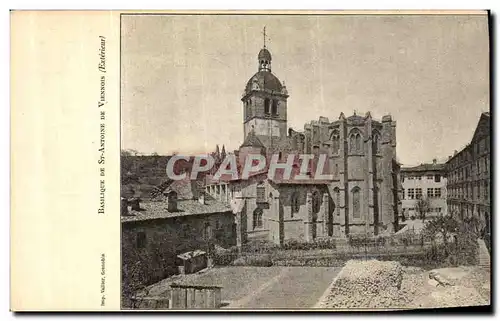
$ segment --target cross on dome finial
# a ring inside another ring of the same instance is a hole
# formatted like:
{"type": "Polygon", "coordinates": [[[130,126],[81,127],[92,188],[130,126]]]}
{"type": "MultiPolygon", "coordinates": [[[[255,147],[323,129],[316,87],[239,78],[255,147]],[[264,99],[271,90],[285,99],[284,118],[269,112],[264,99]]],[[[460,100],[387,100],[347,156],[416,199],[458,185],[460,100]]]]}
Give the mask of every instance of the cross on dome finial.
{"type": "Polygon", "coordinates": [[[263,48],[266,48],[266,26],[264,26],[263,31],[263,48]]]}
{"type": "Polygon", "coordinates": [[[262,34],[263,34],[263,47],[260,51],[258,55],[259,67],[259,71],[271,71],[271,55],[269,51],[266,47],[266,40],[267,36],[266,31],[266,27],[264,26],[262,34]]]}

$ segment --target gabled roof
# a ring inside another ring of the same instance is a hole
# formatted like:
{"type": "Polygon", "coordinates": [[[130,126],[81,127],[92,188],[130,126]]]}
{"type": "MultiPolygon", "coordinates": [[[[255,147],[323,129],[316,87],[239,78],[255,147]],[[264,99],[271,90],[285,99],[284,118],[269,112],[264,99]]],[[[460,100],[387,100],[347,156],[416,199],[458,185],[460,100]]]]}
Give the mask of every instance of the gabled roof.
{"type": "Polygon", "coordinates": [[[490,124],[491,120],[489,112],[485,112],[481,114],[481,115],[476,128],[473,135],[472,142],[476,141],[486,136],[490,135],[490,124]]]}
{"type": "Polygon", "coordinates": [[[231,209],[229,205],[213,199],[205,199],[205,204],[201,204],[198,200],[177,200],[177,206],[178,210],[174,212],[168,212],[168,203],[164,201],[146,201],[140,204],[141,209],[140,211],[130,210],[130,215],[125,216],[121,216],[121,222],[147,221],[151,220],[164,219],[196,215],[205,215],[218,213],[231,212],[231,209]]]}
{"type": "MultiPolygon", "coordinates": [[[[473,135],[471,142],[475,142],[485,137],[490,135],[491,127],[491,123],[490,112],[483,112],[481,115],[473,135]]],[[[453,154],[446,162],[449,163],[462,153],[470,150],[473,145],[469,142],[466,146],[459,151],[453,154]]]]}
{"type": "Polygon", "coordinates": [[[253,130],[251,131],[250,131],[245,140],[241,146],[242,147],[261,147],[261,148],[265,147],[258,137],[255,134],[253,130]]]}

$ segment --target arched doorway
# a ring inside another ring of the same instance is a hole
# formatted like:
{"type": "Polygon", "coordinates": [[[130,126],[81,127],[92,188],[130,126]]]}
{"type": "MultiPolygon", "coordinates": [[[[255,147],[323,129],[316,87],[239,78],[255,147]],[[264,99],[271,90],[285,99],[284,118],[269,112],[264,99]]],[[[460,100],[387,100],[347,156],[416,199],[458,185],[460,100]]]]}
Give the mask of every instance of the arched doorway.
{"type": "Polygon", "coordinates": [[[334,214],[336,209],[336,205],[334,201],[330,196],[329,198],[330,205],[329,208],[328,214],[327,229],[327,233],[329,237],[333,236],[333,232],[334,214]]]}
{"type": "Polygon", "coordinates": [[[253,213],[253,229],[259,229],[263,228],[263,222],[262,218],[263,214],[263,210],[260,208],[256,208],[253,213]]]}

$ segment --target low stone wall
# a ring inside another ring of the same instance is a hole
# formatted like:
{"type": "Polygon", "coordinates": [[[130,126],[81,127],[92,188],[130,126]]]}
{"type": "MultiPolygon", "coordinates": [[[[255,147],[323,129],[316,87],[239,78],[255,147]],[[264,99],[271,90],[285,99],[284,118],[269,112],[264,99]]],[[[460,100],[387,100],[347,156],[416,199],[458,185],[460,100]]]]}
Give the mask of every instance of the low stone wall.
{"type": "Polygon", "coordinates": [[[132,304],[131,308],[136,309],[154,310],[158,309],[161,310],[165,310],[169,309],[170,303],[170,299],[162,296],[143,296],[141,297],[137,297],[132,299],[132,304]]]}
{"type": "Polygon", "coordinates": [[[396,307],[401,298],[399,292],[403,277],[403,268],[399,262],[389,261],[368,260],[364,261],[358,260],[349,260],[334,280],[323,296],[314,308],[336,308],[341,309],[358,308],[362,309],[367,308],[384,308],[388,309],[396,307]]]}

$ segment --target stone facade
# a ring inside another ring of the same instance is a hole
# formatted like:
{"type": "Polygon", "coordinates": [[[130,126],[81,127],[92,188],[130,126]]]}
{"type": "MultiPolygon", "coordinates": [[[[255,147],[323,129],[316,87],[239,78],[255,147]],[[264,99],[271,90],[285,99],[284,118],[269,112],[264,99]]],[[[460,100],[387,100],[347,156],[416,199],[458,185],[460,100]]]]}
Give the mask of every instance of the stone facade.
{"type": "Polygon", "coordinates": [[[474,216],[478,218],[481,224],[480,228],[490,235],[491,231],[491,208],[490,204],[491,194],[490,188],[491,180],[491,168],[490,113],[482,113],[472,139],[470,143],[464,149],[450,157],[446,164],[448,197],[447,201],[450,214],[462,220],[474,216]]]}
{"type": "Polygon", "coordinates": [[[328,167],[330,174],[333,174],[333,179],[328,186],[332,199],[339,199],[334,206],[339,208],[340,226],[345,234],[360,233],[379,234],[382,230],[394,231],[394,227],[397,223],[398,206],[399,166],[396,161],[396,122],[388,115],[384,116],[381,121],[373,120],[369,111],[365,116],[353,115],[346,118],[342,112],[338,120],[331,122],[326,117],[320,117],[318,121],[313,121],[305,125],[303,133],[291,132],[292,146],[298,149],[298,153],[327,154],[329,161],[328,167]]]}
{"type": "Polygon", "coordinates": [[[320,181],[313,179],[299,182],[268,179],[267,170],[246,180],[207,180],[206,191],[217,199],[230,202],[238,200],[240,222],[237,229],[243,233],[240,238],[242,242],[254,238],[266,239],[279,244],[288,239],[311,241],[320,237],[345,237],[350,234],[365,234],[374,235],[394,232],[397,228],[400,209],[399,195],[400,191],[399,165],[396,161],[396,123],[389,114],[378,120],[373,119],[369,112],[362,116],[355,114],[346,118],[342,112],[337,120],[331,121],[325,116],[306,124],[302,132],[289,129],[287,134],[287,108],[288,90],[270,70],[271,56],[267,49],[259,53],[259,70],[248,82],[242,97],[244,116],[243,124],[244,142],[235,154],[239,159],[238,163],[241,167],[247,154],[262,154],[269,160],[272,154],[279,153],[281,163],[285,162],[288,155],[313,154],[316,160],[322,156],[327,157],[323,174],[333,175],[332,179],[320,181]]]}
{"type": "Polygon", "coordinates": [[[146,283],[155,282],[167,276],[169,270],[171,274],[176,272],[177,255],[190,251],[199,250],[207,251],[209,244],[217,244],[223,247],[236,246],[235,216],[231,211],[230,207],[209,199],[206,204],[200,204],[198,200],[178,200],[177,211],[169,212],[166,200],[141,202],[141,211],[130,210],[128,214],[123,213],[121,218],[122,224],[122,261],[130,270],[136,262],[140,262],[143,275],[147,275],[150,279],[146,283]]]}

